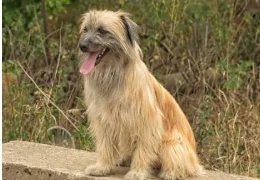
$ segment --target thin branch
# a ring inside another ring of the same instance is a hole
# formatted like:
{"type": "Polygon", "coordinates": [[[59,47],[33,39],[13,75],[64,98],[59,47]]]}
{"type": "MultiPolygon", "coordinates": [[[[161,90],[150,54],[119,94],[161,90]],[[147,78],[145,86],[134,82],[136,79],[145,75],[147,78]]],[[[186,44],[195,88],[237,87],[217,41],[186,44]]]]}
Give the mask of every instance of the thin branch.
{"type": "Polygon", "coordinates": [[[32,82],[35,86],[45,98],[47,98],[48,101],[64,116],[76,130],[79,131],[79,130],[69,118],[55,103],[51,100],[49,95],[48,95],[43,91],[41,89],[33,79],[26,71],[23,67],[19,62],[17,62],[20,67],[24,72],[26,75],[32,82]]]}
{"type": "Polygon", "coordinates": [[[62,51],[61,42],[61,31],[62,27],[60,28],[59,41],[59,52],[57,64],[55,70],[54,76],[52,81],[51,88],[49,93],[49,97],[51,97],[53,89],[53,88],[56,78],[59,67],[61,56],[62,52],[60,51],[62,51]]]}
{"type": "MultiPolygon", "coordinates": [[[[46,7],[46,0],[41,0],[41,8],[43,20],[44,32],[46,36],[47,37],[48,37],[49,30],[48,23],[48,19],[46,7]]],[[[49,48],[49,39],[50,38],[46,38],[44,43],[44,47],[45,49],[47,62],[50,67],[51,64],[51,56],[49,48]]]]}

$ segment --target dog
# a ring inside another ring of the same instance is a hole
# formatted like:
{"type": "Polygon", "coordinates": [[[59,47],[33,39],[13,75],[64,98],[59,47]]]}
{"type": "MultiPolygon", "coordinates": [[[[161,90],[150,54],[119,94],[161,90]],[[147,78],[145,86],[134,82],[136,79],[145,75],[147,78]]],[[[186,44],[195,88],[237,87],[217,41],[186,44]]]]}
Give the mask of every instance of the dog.
{"type": "Polygon", "coordinates": [[[81,19],[79,45],[80,72],[83,76],[84,86],[84,100],[87,108],[86,112],[88,116],[90,133],[94,135],[96,142],[96,150],[98,154],[98,158],[97,163],[86,168],[85,174],[95,176],[104,176],[110,174],[113,168],[120,163],[130,161],[130,169],[127,173],[124,178],[128,180],[141,180],[149,178],[154,172],[154,166],[160,166],[158,174],[161,179],[169,180],[198,175],[202,169],[197,156],[195,139],[190,125],[181,109],[175,100],[170,94],[152,75],[143,61],[143,55],[141,49],[138,44],[137,24],[130,19],[130,14],[122,11],[115,12],[106,10],[99,11],[94,10],[83,14],[81,19]]]}

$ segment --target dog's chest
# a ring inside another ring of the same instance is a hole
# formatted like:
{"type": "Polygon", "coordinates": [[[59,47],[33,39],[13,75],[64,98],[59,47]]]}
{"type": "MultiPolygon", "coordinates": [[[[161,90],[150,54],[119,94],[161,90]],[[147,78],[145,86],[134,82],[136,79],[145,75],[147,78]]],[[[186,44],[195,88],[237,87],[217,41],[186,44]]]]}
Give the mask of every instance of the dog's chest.
{"type": "Polygon", "coordinates": [[[105,94],[96,87],[91,86],[88,82],[85,82],[84,94],[85,98],[85,103],[87,107],[87,111],[88,115],[94,119],[99,119],[100,121],[104,121],[107,123],[112,122],[110,123],[115,123],[126,124],[131,118],[134,114],[132,111],[133,107],[133,106],[130,101],[124,98],[124,92],[118,88],[117,91],[110,91],[109,93],[105,94]]]}

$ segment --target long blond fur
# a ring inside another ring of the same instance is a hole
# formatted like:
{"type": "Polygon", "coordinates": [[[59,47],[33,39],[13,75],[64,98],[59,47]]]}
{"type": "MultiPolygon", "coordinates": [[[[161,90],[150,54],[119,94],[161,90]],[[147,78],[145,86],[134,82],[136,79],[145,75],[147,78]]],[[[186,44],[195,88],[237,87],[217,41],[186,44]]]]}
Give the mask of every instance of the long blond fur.
{"type": "MultiPolygon", "coordinates": [[[[190,176],[199,175],[201,168],[196,152],[196,144],[192,130],[183,112],[177,103],[167,90],[154,78],[142,60],[142,53],[140,48],[136,41],[136,24],[130,19],[128,14],[121,11],[116,12],[106,11],[91,11],[83,15],[80,30],[81,34],[85,26],[90,26],[94,29],[101,25],[112,33],[117,42],[107,40],[106,44],[110,49],[110,51],[95,68],[91,73],[84,76],[84,88],[85,102],[90,123],[89,128],[96,140],[96,150],[99,155],[98,163],[86,168],[86,174],[100,176],[109,174],[114,166],[126,160],[131,160],[130,171],[125,175],[125,179],[132,180],[137,180],[146,179],[153,170],[155,164],[160,165],[160,169],[159,176],[164,179],[170,180],[178,178],[184,178],[190,176]],[[129,34],[133,41],[129,40],[129,34]]],[[[84,53],[80,53],[80,57],[84,55],[84,53]]]]}

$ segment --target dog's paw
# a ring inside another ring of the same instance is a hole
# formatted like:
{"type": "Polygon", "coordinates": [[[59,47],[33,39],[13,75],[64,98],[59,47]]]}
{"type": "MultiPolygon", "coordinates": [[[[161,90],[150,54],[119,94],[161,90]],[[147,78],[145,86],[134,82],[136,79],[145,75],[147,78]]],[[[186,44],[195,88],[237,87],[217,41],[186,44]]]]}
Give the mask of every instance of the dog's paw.
{"type": "Polygon", "coordinates": [[[102,176],[107,175],[111,172],[111,168],[108,166],[106,166],[98,164],[93,164],[95,165],[91,165],[85,169],[85,174],[87,175],[98,176],[102,176]]]}
{"type": "Polygon", "coordinates": [[[177,179],[174,173],[166,172],[160,172],[159,176],[161,179],[168,180],[176,180],[177,179]]]}
{"type": "Polygon", "coordinates": [[[143,172],[138,172],[134,170],[132,170],[128,172],[124,177],[125,180],[143,180],[147,179],[147,174],[143,172]]]}

